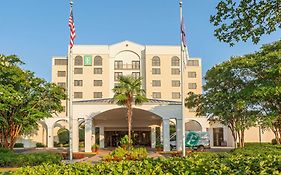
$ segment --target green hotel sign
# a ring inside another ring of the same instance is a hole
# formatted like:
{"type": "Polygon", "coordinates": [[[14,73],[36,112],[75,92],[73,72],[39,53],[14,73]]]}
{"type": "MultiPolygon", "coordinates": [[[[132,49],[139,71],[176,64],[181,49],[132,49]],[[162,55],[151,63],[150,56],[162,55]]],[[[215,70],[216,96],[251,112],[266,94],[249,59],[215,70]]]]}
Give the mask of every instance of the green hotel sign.
{"type": "Polygon", "coordinates": [[[92,56],[90,55],[85,55],[84,58],[84,66],[92,66],[92,56]]]}

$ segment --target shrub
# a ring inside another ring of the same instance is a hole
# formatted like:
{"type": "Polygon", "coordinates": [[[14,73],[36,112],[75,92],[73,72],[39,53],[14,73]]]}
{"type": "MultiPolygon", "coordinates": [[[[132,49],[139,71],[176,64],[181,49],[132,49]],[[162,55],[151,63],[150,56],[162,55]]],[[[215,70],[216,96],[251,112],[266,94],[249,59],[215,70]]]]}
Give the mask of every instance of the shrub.
{"type": "Polygon", "coordinates": [[[62,144],[67,144],[69,141],[69,132],[66,128],[62,128],[58,130],[58,135],[59,143],[62,144]]]}
{"type": "Polygon", "coordinates": [[[0,148],[0,153],[13,153],[13,151],[9,149],[5,148],[0,148]]]}
{"type": "Polygon", "coordinates": [[[38,143],[40,142],[36,143],[36,147],[38,148],[43,147],[47,147],[42,143],[38,143]]]}
{"type": "MultiPolygon", "coordinates": [[[[278,144],[277,143],[277,140],[276,139],[272,139],[271,143],[274,145],[278,144]]],[[[281,142],[281,138],[279,142],[280,144],[281,142]]]]}
{"type": "Polygon", "coordinates": [[[9,153],[0,153],[0,167],[13,167],[32,166],[39,165],[43,163],[60,163],[62,159],[62,158],[59,154],[51,153],[40,153],[22,154],[18,154],[11,152],[7,152],[9,153]]]}
{"type": "Polygon", "coordinates": [[[24,148],[24,144],[22,143],[15,143],[14,148],[24,148]]]}

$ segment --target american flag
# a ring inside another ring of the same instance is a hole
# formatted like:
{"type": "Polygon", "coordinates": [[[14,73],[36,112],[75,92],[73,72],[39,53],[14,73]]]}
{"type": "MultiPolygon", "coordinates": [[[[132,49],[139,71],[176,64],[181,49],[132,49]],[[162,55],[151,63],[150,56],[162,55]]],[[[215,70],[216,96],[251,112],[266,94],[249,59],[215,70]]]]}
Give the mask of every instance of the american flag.
{"type": "Polygon", "coordinates": [[[185,27],[184,22],[184,18],[182,17],[180,26],[181,34],[181,41],[183,48],[184,55],[185,59],[184,58],[185,65],[187,64],[189,57],[189,55],[187,47],[186,38],[185,27]]]}
{"type": "Polygon", "coordinates": [[[74,44],[74,40],[76,36],[75,29],[75,27],[74,22],[72,8],[70,13],[69,20],[69,24],[68,22],[70,29],[70,48],[72,48],[74,44]]]}

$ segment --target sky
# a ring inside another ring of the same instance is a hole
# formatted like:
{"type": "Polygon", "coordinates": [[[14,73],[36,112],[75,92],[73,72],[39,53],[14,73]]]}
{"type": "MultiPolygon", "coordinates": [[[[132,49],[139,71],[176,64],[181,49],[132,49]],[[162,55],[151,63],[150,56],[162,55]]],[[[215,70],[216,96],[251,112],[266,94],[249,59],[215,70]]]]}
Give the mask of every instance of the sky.
{"type": "MultiPolygon", "coordinates": [[[[74,0],[73,10],[76,32],[75,44],[80,44],[111,45],[125,40],[129,40],[144,45],[178,45],[180,42],[179,24],[180,26],[179,9],[179,0],[143,0],[139,1],[133,0],[74,0]]],[[[35,72],[36,76],[46,79],[47,81],[51,81],[51,60],[52,56],[63,56],[67,55],[67,49],[69,42],[69,30],[68,26],[69,8],[69,0],[28,0],[24,1],[20,0],[9,0],[0,2],[0,53],[5,55],[16,54],[25,62],[24,68],[35,72]]],[[[249,42],[245,43],[241,42],[232,47],[225,43],[221,43],[214,37],[213,33],[214,27],[209,21],[210,15],[215,14],[215,8],[219,0],[183,0],[183,13],[185,20],[185,25],[189,52],[191,57],[198,57],[202,58],[203,68],[203,74],[214,65],[222,62],[228,59],[232,56],[237,56],[255,52],[264,44],[278,40],[281,36],[281,30],[269,35],[262,37],[260,42],[256,45],[249,42]]]]}

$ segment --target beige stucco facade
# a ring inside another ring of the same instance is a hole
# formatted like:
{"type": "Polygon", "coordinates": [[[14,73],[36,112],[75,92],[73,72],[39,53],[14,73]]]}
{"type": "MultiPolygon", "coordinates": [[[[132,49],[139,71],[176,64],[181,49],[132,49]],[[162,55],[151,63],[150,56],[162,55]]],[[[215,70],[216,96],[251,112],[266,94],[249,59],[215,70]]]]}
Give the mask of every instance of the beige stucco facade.
{"type": "MultiPolygon", "coordinates": [[[[209,124],[206,117],[196,117],[193,109],[184,108],[184,118],[181,114],[181,97],[180,46],[159,46],[143,45],[128,41],[124,41],[119,43],[111,45],[74,45],[72,50],[73,80],[71,84],[73,87],[73,96],[74,151],[78,151],[78,126],[82,124],[85,126],[85,152],[90,151],[90,146],[97,141],[103,147],[114,146],[115,136],[113,135],[127,130],[126,120],[123,108],[111,103],[110,100],[113,96],[112,90],[118,81],[118,75],[131,75],[143,78],[142,85],[146,92],[146,97],[151,100],[141,106],[135,106],[136,110],[133,117],[133,129],[137,134],[142,135],[144,140],[150,140],[146,143],[153,148],[156,143],[157,128],[160,129],[160,135],[165,151],[170,150],[170,132],[169,125],[174,120],[177,136],[177,149],[180,150],[182,141],[182,129],[189,130],[208,131],[210,135],[210,142],[211,146],[233,146],[233,140],[229,129],[221,124],[209,124]],[[97,136],[96,127],[99,131],[97,136]]],[[[68,128],[68,121],[67,110],[61,113],[43,121],[39,130],[32,138],[28,138],[31,146],[38,142],[44,143],[49,147],[54,147],[53,142],[57,140],[56,136],[58,129],[63,127],[68,128]],[[60,121],[60,125],[56,124],[60,121]]],[[[200,58],[190,58],[186,63],[184,71],[184,99],[189,91],[198,94],[202,94],[202,63],[200,58]]],[[[66,88],[67,86],[67,57],[52,57],[52,82],[66,88]]],[[[251,128],[246,134],[246,142],[260,142],[259,130],[256,128],[251,128]]],[[[263,142],[269,142],[273,137],[272,132],[266,131],[261,137],[263,142]]],[[[65,100],[61,103],[67,109],[65,100]]]]}

